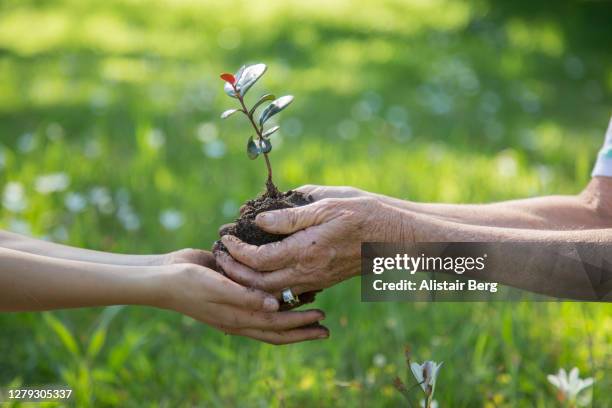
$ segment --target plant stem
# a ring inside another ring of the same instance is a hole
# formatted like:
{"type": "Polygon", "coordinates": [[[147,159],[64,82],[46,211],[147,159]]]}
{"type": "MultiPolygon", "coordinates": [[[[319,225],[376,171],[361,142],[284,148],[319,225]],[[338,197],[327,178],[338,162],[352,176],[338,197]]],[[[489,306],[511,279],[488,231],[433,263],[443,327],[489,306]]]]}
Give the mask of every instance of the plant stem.
{"type": "MultiPolygon", "coordinates": [[[[236,88],[234,84],[232,84],[235,93],[240,103],[242,108],[242,112],[249,118],[249,120],[257,134],[260,144],[263,143],[263,137],[262,133],[263,127],[258,127],[255,122],[252,115],[247,108],[245,104],[242,96],[236,88]]],[[[277,195],[278,191],[272,180],[272,169],[270,161],[267,153],[263,153],[268,173],[266,184],[267,190],[271,195],[277,195]]]]}

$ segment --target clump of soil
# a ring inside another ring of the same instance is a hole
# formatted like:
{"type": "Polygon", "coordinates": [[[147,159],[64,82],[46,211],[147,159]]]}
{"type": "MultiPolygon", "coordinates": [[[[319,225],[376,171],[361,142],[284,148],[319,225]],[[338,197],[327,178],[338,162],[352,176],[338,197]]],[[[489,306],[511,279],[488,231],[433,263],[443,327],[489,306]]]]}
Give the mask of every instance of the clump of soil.
{"type": "MultiPolygon", "coordinates": [[[[272,234],[265,231],[258,227],[255,223],[255,219],[258,214],[268,211],[304,206],[313,202],[313,198],[296,191],[279,192],[273,184],[269,184],[266,192],[254,199],[246,202],[241,209],[240,216],[235,222],[224,227],[219,232],[219,236],[230,235],[238,237],[244,242],[253,245],[263,245],[274,242],[280,241],[289,236],[282,234],[272,234]]],[[[313,302],[317,292],[308,292],[299,295],[299,304],[294,307],[313,302]]],[[[221,241],[217,241],[213,247],[213,251],[222,251],[227,252],[227,250],[221,241]]],[[[281,310],[286,310],[292,308],[286,304],[281,304],[281,310]]]]}

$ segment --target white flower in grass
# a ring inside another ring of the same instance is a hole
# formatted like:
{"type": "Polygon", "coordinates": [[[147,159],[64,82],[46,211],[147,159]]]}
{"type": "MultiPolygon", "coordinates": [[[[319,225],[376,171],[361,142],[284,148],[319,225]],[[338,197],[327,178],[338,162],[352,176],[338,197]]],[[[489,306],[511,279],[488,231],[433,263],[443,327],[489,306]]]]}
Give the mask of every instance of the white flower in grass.
{"type": "Polygon", "coordinates": [[[17,148],[20,152],[24,153],[28,153],[35,149],[37,145],[37,141],[32,133],[24,133],[18,138],[17,143],[17,148]]]}
{"type": "Polygon", "coordinates": [[[36,191],[42,194],[49,194],[54,192],[58,192],[66,190],[70,184],[70,178],[67,174],[62,172],[58,172],[44,175],[37,177],[35,181],[35,187],[36,191]]]}
{"type": "Polygon", "coordinates": [[[140,217],[136,214],[129,203],[124,203],[119,206],[117,213],[117,217],[125,229],[129,231],[135,231],[141,228],[141,224],[140,217]]]}
{"type": "Polygon", "coordinates": [[[548,381],[556,387],[559,391],[561,400],[576,401],[577,394],[589,387],[594,383],[594,379],[591,377],[583,379],[579,378],[579,369],[575,367],[570,370],[569,374],[562,367],[556,375],[548,375],[547,377],[548,381]]]}
{"type": "Polygon", "coordinates": [[[160,222],[165,229],[170,230],[175,230],[179,228],[183,225],[184,221],[183,216],[179,211],[172,209],[168,209],[163,211],[160,215],[160,222]]]}
{"type": "Polygon", "coordinates": [[[16,213],[22,212],[27,208],[28,204],[23,185],[19,182],[8,182],[5,186],[3,193],[2,202],[3,207],[9,211],[16,213]]]}
{"type": "Polygon", "coordinates": [[[197,133],[197,138],[203,143],[208,143],[218,139],[218,130],[216,125],[213,123],[206,122],[208,123],[203,123],[198,126],[197,133]]]}
{"type": "Polygon", "coordinates": [[[90,202],[96,206],[101,213],[107,214],[111,214],[115,209],[113,201],[109,191],[106,187],[97,186],[92,188],[89,193],[89,198],[90,202]]]}
{"type": "Polygon", "coordinates": [[[69,239],[69,235],[68,230],[63,226],[61,225],[57,227],[51,232],[51,235],[54,241],[67,242],[69,239]]]}
{"type": "Polygon", "coordinates": [[[216,158],[220,158],[224,156],[226,152],[226,147],[224,142],[220,140],[214,140],[204,144],[202,148],[206,156],[216,159],[216,158]]]}
{"type": "Polygon", "coordinates": [[[87,205],[87,200],[82,194],[74,192],[68,192],[64,200],[64,204],[69,211],[74,213],[78,213],[84,210],[87,205]]]}
{"type": "Polygon", "coordinates": [[[147,143],[152,149],[157,150],[164,146],[166,140],[165,133],[160,129],[154,128],[147,133],[146,140],[147,143]]]}
{"type": "Polygon", "coordinates": [[[8,229],[13,232],[24,235],[31,235],[31,229],[30,225],[27,221],[20,219],[11,219],[8,225],[8,229]]]}
{"type": "MultiPolygon", "coordinates": [[[[429,408],[439,408],[439,405],[437,401],[436,400],[432,400],[429,406],[429,408]]],[[[426,403],[425,399],[421,399],[419,403],[419,407],[424,408],[426,408],[426,403]]]]}
{"type": "Polygon", "coordinates": [[[386,365],[387,361],[387,360],[384,354],[380,353],[377,353],[373,358],[373,364],[377,367],[383,367],[386,365]]]}
{"type": "Polygon", "coordinates": [[[437,363],[433,361],[425,361],[422,365],[415,362],[411,363],[410,367],[413,374],[418,383],[429,398],[433,396],[435,389],[436,380],[439,373],[439,370],[443,363],[437,363]]]}

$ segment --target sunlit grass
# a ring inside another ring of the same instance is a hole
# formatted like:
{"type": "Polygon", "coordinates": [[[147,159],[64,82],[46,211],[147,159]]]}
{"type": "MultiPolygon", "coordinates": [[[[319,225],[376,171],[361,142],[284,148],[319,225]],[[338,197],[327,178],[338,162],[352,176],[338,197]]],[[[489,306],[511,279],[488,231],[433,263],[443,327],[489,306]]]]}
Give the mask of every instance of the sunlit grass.
{"type": "MultiPolygon", "coordinates": [[[[124,252],[161,252],[183,247],[211,247],[218,226],[233,219],[241,203],[263,190],[265,164],[243,157],[249,128],[231,118],[221,126],[218,114],[229,106],[216,75],[223,70],[232,71],[245,62],[261,61],[270,65],[261,89],[289,91],[296,96],[291,112],[283,117],[272,157],[277,182],[284,190],[303,184],[348,185],[418,201],[485,202],[546,194],[576,194],[586,183],[607,122],[612,92],[611,57],[600,32],[596,45],[567,28],[566,20],[588,33],[592,26],[589,19],[544,17],[535,25],[528,12],[497,4],[442,1],[290,1],[286,2],[118,1],[101,2],[69,0],[57,2],[11,1],[0,3],[0,213],[0,226],[74,245],[124,252]]],[[[545,375],[577,365],[583,374],[595,377],[595,406],[609,406],[612,307],[598,304],[361,304],[357,279],[322,293],[315,306],[326,309],[332,340],[279,348],[225,336],[173,313],[133,307],[0,316],[0,386],[66,383],[78,393],[78,406],[360,406],[397,406],[403,401],[392,386],[393,377],[406,374],[402,348],[409,343],[419,358],[445,361],[436,397],[442,406],[550,407],[555,395],[545,375]]]]}

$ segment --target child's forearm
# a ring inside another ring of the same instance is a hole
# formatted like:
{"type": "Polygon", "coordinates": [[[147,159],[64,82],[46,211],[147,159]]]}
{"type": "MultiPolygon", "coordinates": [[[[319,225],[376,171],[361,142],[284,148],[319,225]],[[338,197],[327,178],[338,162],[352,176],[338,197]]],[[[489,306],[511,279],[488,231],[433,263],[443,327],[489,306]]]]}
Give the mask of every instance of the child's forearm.
{"type": "Polygon", "coordinates": [[[159,304],[164,295],[164,286],[163,281],[169,270],[156,267],[117,266],[91,263],[46,257],[4,248],[0,248],[0,311],[33,311],[68,308],[122,304],[133,304],[152,305],[159,304]]]}
{"type": "Polygon", "coordinates": [[[58,244],[4,231],[0,231],[0,248],[6,248],[37,255],[68,260],[114,265],[135,266],[151,266],[163,264],[164,255],[139,255],[117,254],[78,248],[58,244]]]}

